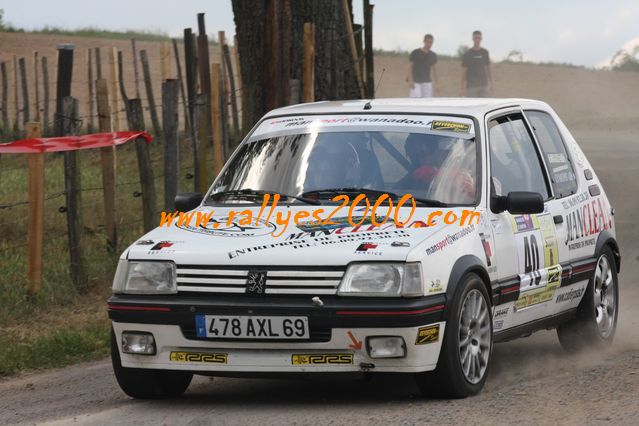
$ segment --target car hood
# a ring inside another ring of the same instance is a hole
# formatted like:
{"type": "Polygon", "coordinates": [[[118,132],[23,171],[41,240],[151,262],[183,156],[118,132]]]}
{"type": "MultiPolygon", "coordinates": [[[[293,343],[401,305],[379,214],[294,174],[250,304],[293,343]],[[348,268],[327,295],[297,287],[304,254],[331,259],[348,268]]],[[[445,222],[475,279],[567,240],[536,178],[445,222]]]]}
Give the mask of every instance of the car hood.
{"type": "MultiPolygon", "coordinates": [[[[174,221],[170,226],[161,226],[148,233],[131,245],[126,253],[127,259],[142,260],[171,260],[178,264],[208,265],[345,265],[354,261],[405,261],[412,250],[421,243],[455,227],[459,229],[459,223],[445,226],[441,220],[434,220],[434,225],[427,226],[428,215],[435,210],[428,208],[417,208],[409,221],[410,208],[399,209],[398,221],[407,221],[405,225],[395,223],[392,215],[386,223],[380,226],[373,226],[369,216],[358,226],[351,225],[346,215],[334,215],[330,220],[336,224],[320,225],[312,223],[312,218],[299,219],[296,225],[293,219],[300,210],[314,210],[314,206],[277,206],[269,216],[258,207],[244,207],[234,209],[239,213],[229,222],[229,208],[201,207],[189,213],[194,213],[190,223],[174,221]],[[206,226],[196,224],[197,212],[201,215],[213,213],[206,226]],[[249,223],[249,211],[252,218],[249,223]],[[287,216],[290,223],[285,223],[287,216]]],[[[362,220],[363,211],[354,211],[352,221],[356,223],[362,220]]],[[[444,214],[451,210],[461,216],[461,208],[443,209],[444,214]]],[[[327,212],[321,216],[326,218],[334,206],[324,206],[327,212]]]]}

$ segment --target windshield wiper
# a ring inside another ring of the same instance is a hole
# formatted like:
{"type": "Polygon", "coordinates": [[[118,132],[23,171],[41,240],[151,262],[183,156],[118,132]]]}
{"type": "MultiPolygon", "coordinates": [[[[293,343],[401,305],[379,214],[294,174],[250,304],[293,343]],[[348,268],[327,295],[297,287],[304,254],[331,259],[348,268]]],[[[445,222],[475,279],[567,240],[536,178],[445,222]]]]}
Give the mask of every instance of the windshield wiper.
{"type": "Polygon", "coordinates": [[[246,189],[223,191],[211,194],[208,198],[212,200],[217,199],[228,196],[241,196],[255,197],[267,195],[274,195],[276,194],[284,198],[294,199],[303,202],[307,204],[315,205],[319,205],[322,203],[320,201],[307,198],[303,196],[299,196],[280,193],[274,191],[258,190],[248,188],[246,189]]]}
{"type": "MultiPolygon", "coordinates": [[[[346,187],[341,188],[333,188],[309,191],[302,194],[302,196],[306,196],[309,194],[363,194],[368,196],[379,197],[384,194],[387,194],[389,198],[396,201],[401,198],[399,195],[388,191],[366,188],[346,187]]],[[[447,207],[448,204],[437,200],[422,198],[412,196],[416,203],[431,207],[447,207]]]]}

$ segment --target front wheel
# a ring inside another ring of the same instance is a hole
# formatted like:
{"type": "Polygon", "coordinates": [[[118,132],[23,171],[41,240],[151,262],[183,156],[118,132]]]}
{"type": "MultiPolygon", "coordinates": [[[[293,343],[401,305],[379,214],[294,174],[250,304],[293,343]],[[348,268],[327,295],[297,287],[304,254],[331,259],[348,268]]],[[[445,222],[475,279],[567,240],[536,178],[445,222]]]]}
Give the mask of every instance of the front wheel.
{"type": "Polygon", "coordinates": [[[560,343],[567,352],[575,352],[590,348],[603,348],[611,345],[616,330],[618,310],[618,279],[612,250],[606,246],[599,256],[593,277],[589,281],[583,298],[578,308],[576,317],[570,321],[559,326],[557,330],[560,343]]]}
{"type": "Polygon", "coordinates": [[[128,368],[122,366],[119,352],[114,331],[111,328],[111,355],[113,368],[118,384],[125,393],[131,397],[141,399],[160,399],[177,397],[182,395],[188,387],[193,377],[193,373],[178,371],[170,371],[150,369],[128,368]]]}
{"type": "Polygon", "coordinates": [[[487,375],[492,348],[492,325],[488,293],[484,284],[480,277],[474,273],[469,273],[461,281],[451,304],[444,337],[437,367],[434,372],[416,374],[417,385],[425,396],[462,398],[479,393],[484,385],[487,375]]]}

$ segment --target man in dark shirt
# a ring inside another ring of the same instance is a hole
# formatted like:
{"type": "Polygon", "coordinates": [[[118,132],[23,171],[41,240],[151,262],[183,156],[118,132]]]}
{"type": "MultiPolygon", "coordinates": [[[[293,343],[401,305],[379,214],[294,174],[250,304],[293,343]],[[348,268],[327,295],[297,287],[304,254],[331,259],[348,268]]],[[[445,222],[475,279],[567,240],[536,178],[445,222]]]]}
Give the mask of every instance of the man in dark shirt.
{"type": "Polygon", "coordinates": [[[479,31],[473,31],[473,47],[468,50],[463,56],[462,61],[462,65],[465,69],[462,75],[462,80],[461,95],[471,97],[486,97],[491,96],[493,84],[488,51],[480,46],[482,39],[482,33],[479,31]]]}
{"type": "Polygon", "coordinates": [[[426,34],[423,41],[423,47],[415,50],[410,55],[410,62],[407,80],[410,86],[409,96],[416,98],[433,96],[433,84],[437,78],[435,66],[437,62],[437,55],[431,49],[434,39],[431,34],[426,34]]]}

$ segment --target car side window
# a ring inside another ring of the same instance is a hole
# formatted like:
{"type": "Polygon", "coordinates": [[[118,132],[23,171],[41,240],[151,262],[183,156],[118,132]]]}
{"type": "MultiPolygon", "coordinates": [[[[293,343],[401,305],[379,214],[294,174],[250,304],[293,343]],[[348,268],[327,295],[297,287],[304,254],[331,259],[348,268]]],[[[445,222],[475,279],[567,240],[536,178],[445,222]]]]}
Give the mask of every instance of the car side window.
{"type": "Polygon", "coordinates": [[[561,135],[554,121],[550,115],[541,111],[526,111],[525,113],[539,142],[550,173],[552,183],[556,198],[561,198],[576,193],[578,188],[576,176],[561,135]]]}
{"type": "Polygon", "coordinates": [[[549,192],[542,166],[532,138],[524,121],[522,114],[518,113],[493,119],[489,123],[489,141],[491,164],[491,173],[492,189],[496,195],[506,195],[510,192],[517,191],[539,192],[545,200],[549,198],[549,192]]]}

